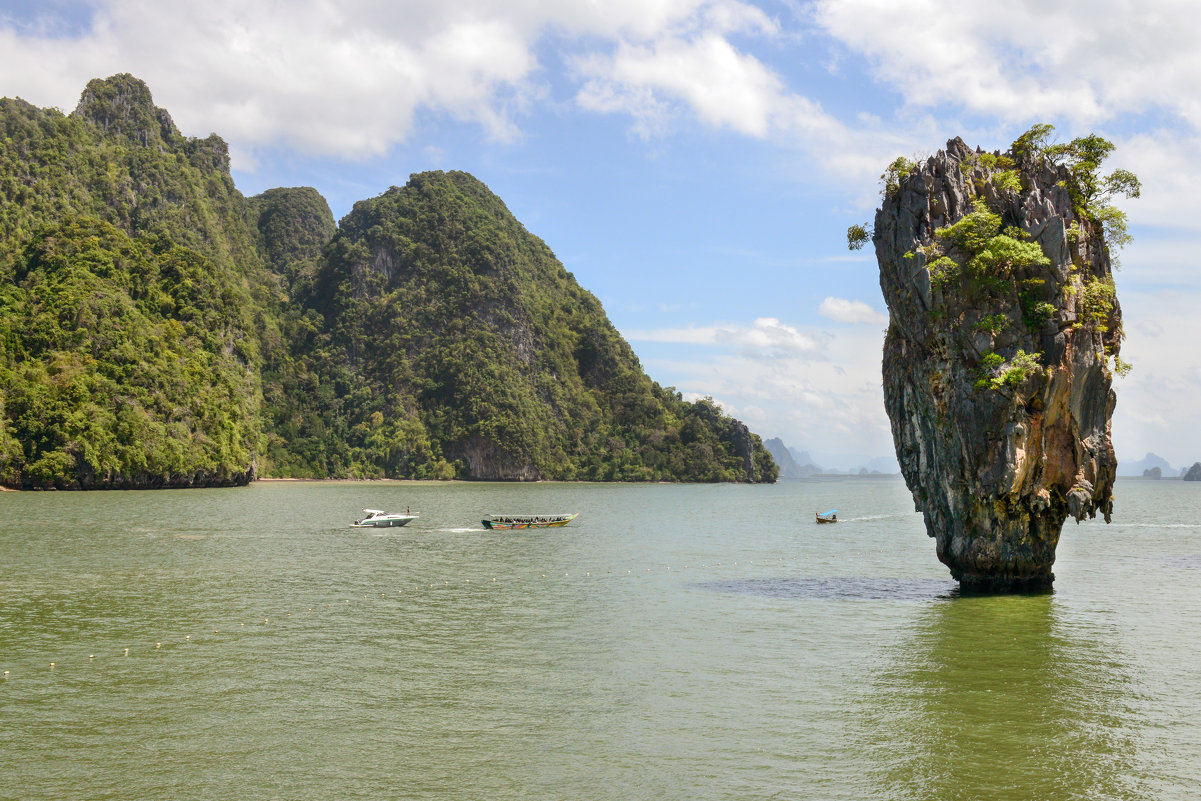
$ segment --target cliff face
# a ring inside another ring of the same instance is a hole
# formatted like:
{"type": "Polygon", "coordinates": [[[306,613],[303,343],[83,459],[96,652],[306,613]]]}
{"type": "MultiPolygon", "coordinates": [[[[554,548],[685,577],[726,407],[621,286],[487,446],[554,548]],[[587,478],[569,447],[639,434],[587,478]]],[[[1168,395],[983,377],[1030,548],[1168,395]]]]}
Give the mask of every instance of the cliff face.
{"type": "Polygon", "coordinates": [[[940,558],[963,585],[988,589],[1050,585],[1056,546],[1064,520],[1102,514],[1109,520],[1116,463],[1110,436],[1110,419],[1115,404],[1109,359],[1118,357],[1122,323],[1101,225],[1081,213],[1069,190],[1069,172],[1036,153],[994,154],[974,152],[957,138],[892,186],[875,218],[874,238],[882,287],[891,317],[882,360],[885,397],[900,466],[940,558]]]}

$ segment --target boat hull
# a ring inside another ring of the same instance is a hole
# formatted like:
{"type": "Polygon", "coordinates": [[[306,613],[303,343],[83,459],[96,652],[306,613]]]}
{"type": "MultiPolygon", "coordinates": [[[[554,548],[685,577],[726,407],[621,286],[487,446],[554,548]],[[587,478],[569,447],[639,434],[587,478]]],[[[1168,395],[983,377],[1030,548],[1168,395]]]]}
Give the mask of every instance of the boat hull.
{"type": "Polygon", "coordinates": [[[513,518],[506,520],[491,520],[485,519],[481,521],[485,528],[491,530],[504,530],[527,529],[561,527],[578,517],[578,513],[571,515],[551,518],[546,520],[513,518]]]}
{"type": "Polygon", "coordinates": [[[404,526],[416,518],[416,516],[399,517],[363,521],[352,523],[350,527],[365,528],[396,527],[404,526]]]}

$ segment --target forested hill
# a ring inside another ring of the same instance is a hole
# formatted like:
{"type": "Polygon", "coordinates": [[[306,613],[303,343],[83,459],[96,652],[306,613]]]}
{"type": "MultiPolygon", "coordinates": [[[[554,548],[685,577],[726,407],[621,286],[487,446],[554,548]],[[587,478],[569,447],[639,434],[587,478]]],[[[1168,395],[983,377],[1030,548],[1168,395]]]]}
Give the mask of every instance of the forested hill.
{"type": "Polygon", "coordinates": [[[777,470],[758,438],[706,400],[691,404],[650,380],[595,300],[481,182],[464,173],[426,173],[356,206],[338,227],[315,189],[277,189],[246,199],[234,188],[224,141],[183,137],[137,78],[121,75],[90,82],[72,115],[36,108],[20,100],[0,99],[0,424],[0,484],[19,487],[102,488],[239,484],[257,476],[726,481],[774,481],[777,470]]]}

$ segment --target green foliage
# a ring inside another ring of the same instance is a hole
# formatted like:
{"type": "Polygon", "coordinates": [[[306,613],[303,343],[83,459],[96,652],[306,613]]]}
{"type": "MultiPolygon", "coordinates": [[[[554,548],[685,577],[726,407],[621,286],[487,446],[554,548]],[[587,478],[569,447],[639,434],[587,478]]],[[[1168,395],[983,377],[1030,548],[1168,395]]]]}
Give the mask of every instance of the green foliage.
{"type": "Polygon", "coordinates": [[[1056,307],[1049,302],[1038,300],[1036,296],[1026,294],[1022,295],[1023,308],[1023,320],[1030,329],[1038,329],[1049,320],[1053,318],[1057,311],[1056,307]]]}
{"type": "Polygon", "coordinates": [[[984,250],[1000,231],[1002,223],[1000,215],[993,213],[980,198],[973,200],[973,211],[965,215],[951,225],[940,228],[935,231],[936,238],[942,240],[971,254],[977,254],[984,250]]]}
{"type": "Polygon", "coordinates": [[[989,352],[984,355],[982,359],[982,364],[985,369],[994,369],[999,367],[1005,363],[1004,357],[994,352],[989,352]]]}
{"type": "Polygon", "coordinates": [[[944,289],[952,283],[959,277],[961,270],[959,263],[948,256],[940,256],[926,265],[930,278],[932,287],[939,289],[944,289]]]}
{"type": "Polygon", "coordinates": [[[1039,361],[1041,354],[1031,354],[1019,349],[994,381],[994,388],[999,388],[996,382],[1001,386],[1016,387],[1022,383],[1028,375],[1035,374],[1041,371],[1039,361]]]}
{"type": "Polygon", "coordinates": [[[1019,171],[1014,169],[1015,163],[1013,159],[1008,156],[985,152],[973,152],[964,159],[963,166],[964,171],[981,170],[988,178],[975,180],[977,191],[982,191],[984,180],[990,181],[999,191],[1016,193],[1021,191],[1021,183],[1019,171]]]}
{"type": "Polygon", "coordinates": [[[883,197],[891,197],[899,191],[901,181],[917,167],[916,163],[904,157],[897,157],[886,169],[880,177],[883,197]]]}
{"type": "Polygon", "coordinates": [[[1111,204],[1116,197],[1139,198],[1141,191],[1141,184],[1137,176],[1128,170],[1117,169],[1105,176],[1099,174],[1101,165],[1114,149],[1113,143],[1093,133],[1067,143],[1051,144],[1049,139],[1054,126],[1041,124],[1033,127],[1012,144],[1011,151],[1018,160],[1043,156],[1066,167],[1068,174],[1066,185],[1073,198],[1077,213],[1082,217],[1102,224],[1104,240],[1111,251],[1120,249],[1130,242],[1126,214],[1111,204]]]}
{"type": "Polygon", "coordinates": [[[1008,360],[999,354],[992,352],[985,354],[981,361],[981,374],[974,386],[978,389],[1000,390],[1006,388],[1017,388],[1028,376],[1040,373],[1042,369],[1039,363],[1041,353],[1028,353],[1020,349],[1008,360]]]}
{"type": "Polygon", "coordinates": [[[872,235],[870,227],[865,224],[854,224],[847,228],[847,236],[848,248],[851,250],[859,250],[871,239],[872,235]]]}
{"type": "Polygon", "coordinates": [[[1081,229],[1078,220],[1072,220],[1066,229],[1065,236],[1069,244],[1075,246],[1079,241],[1081,234],[1081,229]]]}
{"type": "Polygon", "coordinates": [[[1023,272],[1050,265],[1050,260],[1026,232],[1013,226],[1002,228],[1002,217],[991,210],[980,197],[973,200],[973,210],[952,224],[935,230],[935,242],[918,249],[926,255],[938,254],[927,266],[933,287],[944,291],[962,276],[970,277],[977,291],[988,293],[1000,292],[1023,272]]]}
{"type": "Polygon", "coordinates": [[[253,469],[261,443],[259,372],[265,335],[273,329],[264,273],[245,219],[245,205],[230,179],[225,144],[215,136],[200,141],[181,137],[166,112],[153,106],[147,88],[129,75],[91,82],[71,116],[11,99],[0,99],[0,305],[0,387],[0,482],[19,485],[154,486],[166,483],[229,483],[253,469]]]}
{"type": "Polygon", "coordinates": [[[991,237],[978,252],[968,262],[968,269],[977,275],[998,276],[1009,276],[1015,271],[1037,266],[1049,266],[1050,262],[1037,243],[1018,240],[1004,234],[991,237]]]}
{"type": "Polygon", "coordinates": [[[202,256],[158,236],[132,239],[106,222],[79,217],[41,232],[23,249],[15,270],[16,285],[0,304],[0,316],[8,320],[12,359],[0,365],[5,389],[5,428],[22,447],[6,452],[0,471],[6,482],[30,485],[120,485],[186,482],[203,475],[205,481],[233,482],[248,469],[260,436],[257,385],[252,377],[258,356],[254,341],[243,336],[251,328],[246,295],[218,283],[215,266],[202,256]]]}
{"type": "Polygon", "coordinates": [[[1104,332],[1108,330],[1106,324],[1113,312],[1115,303],[1116,293],[1115,285],[1112,277],[1091,277],[1084,282],[1082,291],[1078,298],[1078,309],[1080,321],[1093,323],[1098,331],[1104,332]]]}
{"type": "MultiPolygon", "coordinates": [[[[1128,219],[1126,213],[1111,205],[1103,205],[1094,207],[1092,217],[1102,225],[1103,237],[1110,250],[1123,248],[1133,240],[1127,229],[1128,219]]],[[[1115,267],[1117,266],[1117,259],[1113,257],[1112,261],[1115,267]]]]}
{"type": "Polygon", "coordinates": [[[1040,123],[1034,125],[1020,136],[1011,144],[1010,151],[1013,155],[1013,159],[1018,162],[1034,157],[1045,152],[1049,144],[1054,128],[1052,124],[1040,123]]]}
{"type": "Polygon", "coordinates": [[[1021,191],[1022,187],[1019,171],[1013,169],[999,171],[993,174],[992,179],[994,186],[1002,192],[1017,193],[1021,191]]]}
{"type": "Polygon", "coordinates": [[[249,209],[256,218],[259,250],[274,273],[281,278],[285,292],[304,294],[310,286],[325,246],[336,233],[337,227],[327,202],[316,190],[308,187],[271,189],[249,200],[249,209]]]}
{"type": "Polygon", "coordinates": [[[979,321],[973,325],[973,330],[987,333],[994,336],[1005,330],[1009,324],[1009,319],[1007,315],[1001,314],[991,314],[984,317],[979,321]]]}

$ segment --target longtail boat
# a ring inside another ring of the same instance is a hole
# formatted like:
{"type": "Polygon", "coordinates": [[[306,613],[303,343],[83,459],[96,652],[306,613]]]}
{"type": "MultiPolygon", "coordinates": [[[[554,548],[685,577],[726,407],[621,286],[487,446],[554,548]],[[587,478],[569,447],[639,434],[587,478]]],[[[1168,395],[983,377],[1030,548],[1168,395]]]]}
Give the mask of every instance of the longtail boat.
{"type": "Polygon", "coordinates": [[[561,527],[578,517],[579,512],[571,514],[531,515],[491,515],[481,521],[485,528],[491,530],[500,530],[534,528],[561,527]]]}
{"type": "Polygon", "coordinates": [[[816,521],[818,524],[837,523],[837,510],[831,510],[823,514],[821,513],[816,513],[816,521]]]}

